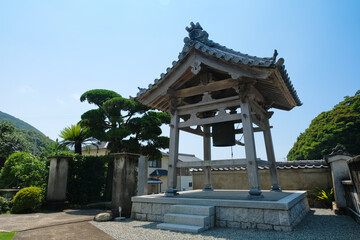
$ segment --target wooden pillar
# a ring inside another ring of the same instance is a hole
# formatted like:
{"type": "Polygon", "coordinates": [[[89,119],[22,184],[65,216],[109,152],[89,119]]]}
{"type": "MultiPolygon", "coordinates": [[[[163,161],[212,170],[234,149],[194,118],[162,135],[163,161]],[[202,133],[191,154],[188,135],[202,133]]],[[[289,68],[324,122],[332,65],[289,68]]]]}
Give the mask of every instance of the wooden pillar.
{"type": "Polygon", "coordinates": [[[250,189],[248,199],[255,199],[262,198],[263,196],[260,189],[260,183],[257,164],[256,161],[256,151],[255,144],[254,135],[251,117],[251,113],[248,99],[243,99],[240,103],[242,118],[243,131],[245,144],[245,150],[247,162],[247,170],[249,186],[250,189]]]}
{"type": "MultiPolygon", "coordinates": [[[[204,161],[211,161],[211,143],[210,126],[208,125],[204,125],[203,128],[204,132],[203,143],[204,157],[204,161]]],[[[204,168],[204,186],[203,190],[207,191],[209,190],[213,190],[211,183],[211,168],[212,167],[208,166],[204,168]]]]}
{"type": "Polygon", "coordinates": [[[266,150],[268,162],[270,163],[269,170],[270,168],[271,187],[271,191],[281,191],[281,189],[279,185],[279,181],[275,160],[275,155],[273,145],[270,128],[269,121],[267,118],[264,122],[265,122],[266,127],[263,132],[266,150]]]}
{"type": "Polygon", "coordinates": [[[169,155],[168,168],[168,187],[165,194],[167,196],[175,196],[178,194],[176,189],[177,183],[177,176],[176,171],[177,173],[176,163],[178,159],[179,134],[179,127],[178,129],[179,117],[178,111],[179,110],[175,109],[173,114],[171,114],[170,131],[169,155]]]}

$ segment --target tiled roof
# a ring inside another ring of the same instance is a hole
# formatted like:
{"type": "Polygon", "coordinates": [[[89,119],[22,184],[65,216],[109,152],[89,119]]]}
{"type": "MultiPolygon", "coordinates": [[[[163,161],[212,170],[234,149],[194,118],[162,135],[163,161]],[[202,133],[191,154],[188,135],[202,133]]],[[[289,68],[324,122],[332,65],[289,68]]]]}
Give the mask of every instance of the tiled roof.
{"type": "Polygon", "coordinates": [[[92,150],[107,149],[109,142],[105,142],[103,141],[97,144],[90,144],[83,147],[82,148],[83,151],[86,150],[87,147],[90,147],[91,151],[92,150]]]}
{"type": "MultiPolygon", "coordinates": [[[[178,160],[182,162],[189,162],[198,161],[202,161],[202,159],[197,158],[194,154],[190,154],[178,153],[178,160]]],[[[162,153],[163,156],[169,156],[169,154],[167,153],[162,153]]]]}
{"type": "Polygon", "coordinates": [[[165,76],[171,72],[179,63],[192,49],[196,49],[204,53],[230,63],[237,64],[253,66],[277,68],[279,71],[288,89],[295,101],[298,106],[302,105],[302,104],[291,82],[284,65],[284,59],[280,58],[276,63],[276,58],[278,54],[276,49],[272,57],[264,58],[253,56],[236,51],[233,50],[219,44],[209,39],[208,40],[209,34],[203,30],[199,23],[194,24],[193,22],[190,23],[191,27],[185,27],[189,34],[189,37],[184,37],[184,46],[178,57],[178,61],[173,61],[172,66],[166,69],[166,73],[162,73],[159,79],[155,79],[153,84],[149,84],[148,88],[139,88],[139,93],[138,91],[137,97],[139,97],[163,80],[165,76]]]}
{"type": "Polygon", "coordinates": [[[168,170],[162,169],[157,169],[153,171],[149,176],[167,176],[168,174],[168,170]]]}
{"type": "MultiPolygon", "coordinates": [[[[277,169],[312,169],[325,168],[329,168],[329,166],[325,160],[302,160],[298,161],[277,162],[276,163],[277,169]]],[[[237,171],[246,170],[246,167],[224,167],[222,168],[213,168],[210,170],[215,171],[237,171]]],[[[268,166],[258,165],[258,169],[261,170],[265,169],[269,169],[269,167],[268,166]]],[[[198,172],[200,172],[204,170],[200,168],[194,168],[189,171],[198,172]]]]}

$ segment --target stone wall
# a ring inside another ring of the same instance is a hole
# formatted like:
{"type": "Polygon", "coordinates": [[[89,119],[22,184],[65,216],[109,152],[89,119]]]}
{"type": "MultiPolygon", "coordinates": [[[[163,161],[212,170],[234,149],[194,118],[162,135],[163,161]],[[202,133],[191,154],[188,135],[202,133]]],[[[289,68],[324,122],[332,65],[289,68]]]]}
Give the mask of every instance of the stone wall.
{"type": "Polygon", "coordinates": [[[274,230],[279,231],[291,231],[305,216],[309,208],[306,198],[304,198],[288,210],[259,209],[251,208],[244,208],[222,207],[216,206],[216,226],[219,227],[237,228],[248,229],[274,230]]]}
{"type": "Polygon", "coordinates": [[[164,221],[164,215],[168,213],[169,213],[170,207],[172,204],[149,203],[136,202],[132,202],[132,209],[131,218],[137,220],[145,221],[162,222],[164,221]]]}
{"type": "MultiPolygon", "coordinates": [[[[278,169],[280,187],[284,190],[305,190],[310,191],[316,188],[326,189],[332,187],[331,168],[319,168],[303,169],[297,168],[299,169],[278,169]]],[[[249,189],[247,172],[243,170],[230,170],[224,171],[211,171],[211,181],[214,189],[239,189],[244,190],[249,189]]],[[[271,188],[271,184],[269,170],[259,170],[261,189],[268,190],[271,188]]],[[[193,189],[202,189],[204,177],[203,172],[193,172],[193,189]]]]}
{"type": "MultiPolygon", "coordinates": [[[[284,209],[278,208],[275,203],[271,208],[267,207],[259,202],[256,208],[254,207],[229,206],[229,205],[220,201],[216,200],[219,205],[215,206],[215,226],[220,227],[232,228],[253,229],[284,231],[291,231],[305,216],[309,209],[308,202],[305,195],[301,197],[287,203],[292,207],[284,209]]],[[[163,202],[167,199],[160,199],[161,203],[154,202],[143,202],[133,201],[131,218],[136,220],[158,222],[164,222],[164,215],[170,212],[170,206],[175,204],[169,200],[169,204],[163,202]]],[[[149,200],[143,199],[143,201],[147,201],[149,200]]]]}

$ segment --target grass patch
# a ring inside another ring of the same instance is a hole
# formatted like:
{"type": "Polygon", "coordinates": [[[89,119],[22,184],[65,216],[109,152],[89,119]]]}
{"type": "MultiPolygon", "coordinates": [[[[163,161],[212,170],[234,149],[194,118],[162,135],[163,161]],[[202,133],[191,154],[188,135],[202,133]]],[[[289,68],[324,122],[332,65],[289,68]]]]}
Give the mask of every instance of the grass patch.
{"type": "Polygon", "coordinates": [[[12,240],[16,232],[15,231],[13,232],[0,232],[0,240],[12,240]]]}

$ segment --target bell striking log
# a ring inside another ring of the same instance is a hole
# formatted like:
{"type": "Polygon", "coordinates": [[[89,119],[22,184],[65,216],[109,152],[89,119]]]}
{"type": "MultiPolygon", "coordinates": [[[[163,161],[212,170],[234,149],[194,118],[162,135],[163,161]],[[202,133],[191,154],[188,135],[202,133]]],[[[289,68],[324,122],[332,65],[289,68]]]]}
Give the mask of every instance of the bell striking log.
{"type": "Polygon", "coordinates": [[[212,128],[213,146],[215,147],[219,147],[234,146],[235,144],[235,134],[234,123],[232,122],[220,122],[222,123],[218,123],[212,124],[212,128]]]}

